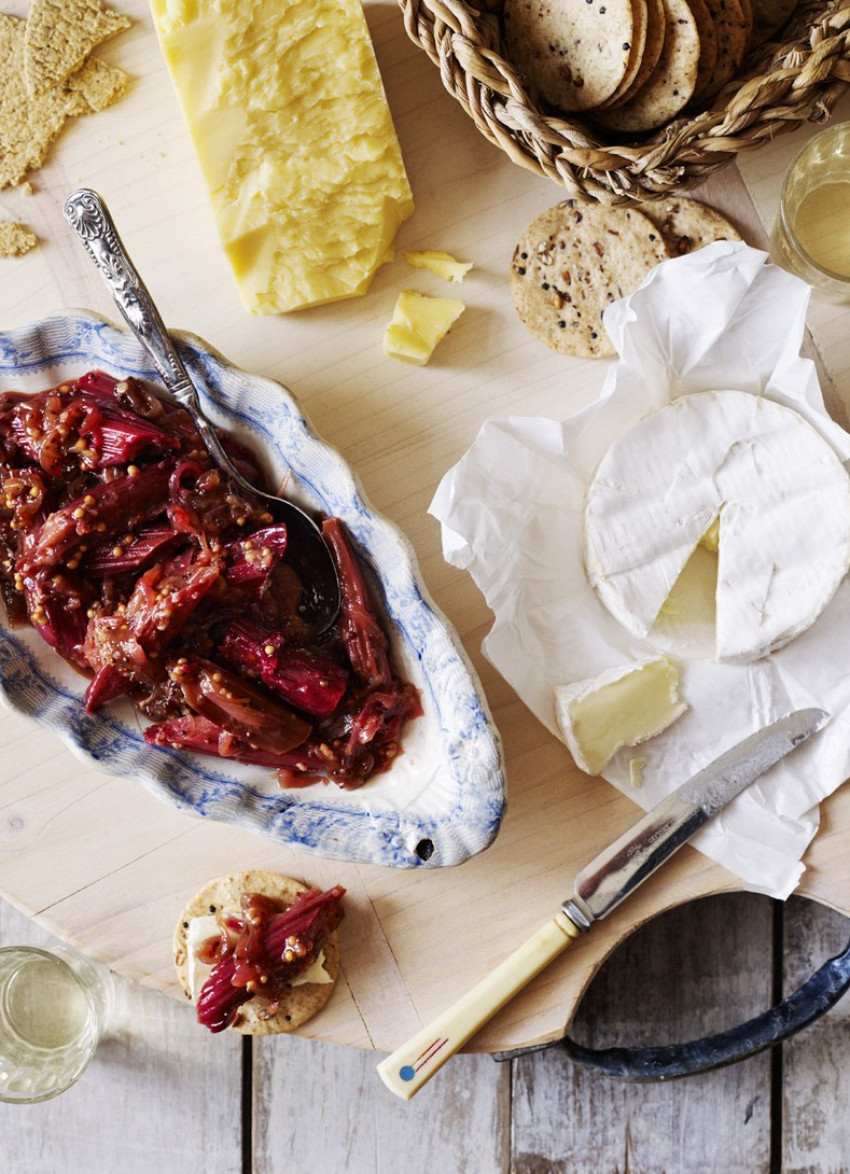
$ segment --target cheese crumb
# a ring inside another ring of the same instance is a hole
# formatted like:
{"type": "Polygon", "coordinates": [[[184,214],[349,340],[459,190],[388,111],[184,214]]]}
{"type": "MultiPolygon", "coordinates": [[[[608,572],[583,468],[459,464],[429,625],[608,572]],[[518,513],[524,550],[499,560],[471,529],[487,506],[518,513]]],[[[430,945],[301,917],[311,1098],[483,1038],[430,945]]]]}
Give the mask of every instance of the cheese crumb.
{"type": "Polygon", "coordinates": [[[383,348],[387,356],[418,365],[425,365],[431,357],[435,348],[464,311],[465,305],[461,300],[432,297],[411,291],[403,291],[398,297],[392,318],[384,335],[383,348]]]}
{"type": "Polygon", "coordinates": [[[473,267],[472,263],[460,262],[446,252],[440,251],[422,250],[424,251],[408,251],[404,253],[405,260],[409,265],[431,271],[446,280],[459,283],[473,267]]]}
{"type": "Polygon", "coordinates": [[[644,783],[643,773],[647,764],[647,759],[642,756],[634,757],[629,760],[629,783],[635,789],[639,789],[644,783]]]}
{"type": "Polygon", "coordinates": [[[620,748],[637,745],[660,733],[675,721],[688,708],[679,695],[679,675],[676,665],[666,656],[646,658],[576,683],[555,687],[556,719],[578,767],[593,776],[601,773],[620,748]]]}

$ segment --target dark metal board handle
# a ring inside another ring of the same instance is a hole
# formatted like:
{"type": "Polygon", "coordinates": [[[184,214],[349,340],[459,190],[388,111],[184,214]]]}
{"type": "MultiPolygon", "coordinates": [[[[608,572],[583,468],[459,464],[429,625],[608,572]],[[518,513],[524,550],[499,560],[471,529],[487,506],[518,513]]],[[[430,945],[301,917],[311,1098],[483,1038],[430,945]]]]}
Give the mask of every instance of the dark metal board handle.
{"type": "Polygon", "coordinates": [[[737,1027],[687,1043],[651,1047],[619,1047],[593,1049],[577,1044],[568,1036],[552,1043],[496,1053],[494,1059],[502,1061],[553,1048],[563,1048],[570,1059],[581,1065],[606,1076],[634,1082],[661,1081],[693,1075],[736,1063],[774,1046],[789,1038],[818,1019],[840,1000],[850,986],[850,942],[844,951],[828,960],[795,992],[765,1012],[737,1027]]]}

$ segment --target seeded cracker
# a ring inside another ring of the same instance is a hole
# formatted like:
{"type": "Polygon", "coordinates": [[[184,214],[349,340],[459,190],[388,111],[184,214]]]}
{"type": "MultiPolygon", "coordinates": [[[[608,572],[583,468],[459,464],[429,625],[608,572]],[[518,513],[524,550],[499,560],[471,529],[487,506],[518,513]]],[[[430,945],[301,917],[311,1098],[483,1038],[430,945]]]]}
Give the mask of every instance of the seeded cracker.
{"type": "Polygon", "coordinates": [[[657,64],[664,44],[666,25],[666,18],[662,0],[647,0],[647,22],[643,49],[639,66],[633,78],[624,85],[618,88],[612,96],[603,103],[601,107],[619,105],[626,101],[643,86],[657,64]]]}
{"type": "MultiPolygon", "coordinates": [[[[220,877],[206,884],[185,907],[175,928],[173,940],[173,956],[179,980],[187,997],[191,999],[186,939],[188,922],[194,918],[220,912],[238,915],[240,898],[243,892],[260,892],[289,904],[307,887],[298,880],[264,870],[249,870],[245,872],[220,877]]],[[[330,934],[324,948],[324,968],[332,981],[293,986],[281,1004],[276,1014],[270,1015],[266,1001],[259,997],[250,1000],[241,1006],[230,1029],[242,1034],[265,1035],[294,1031],[320,1011],[332,994],[340,972],[341,953],[338,929],[330,934]]]]}
{"type": "Polygon", "coordinates": [[[28,92],[33,96],[39,96],[52,87],[62,83],[79,69],[95,47],[114,35],[130,27],[129,19],[103,7],[98,0],[32,0],[25,36],[25,79],[28,92]]]}
{"type": "Polygon", "coordinates": [[[700,49],[694,95],[705,90],[713,75],[717,63],[718,51],[717,33],[712,15],[706,0],[686,0],[695,20],[699,37],[700,49]]]}
{"type": "Polygon", "coordinates": [[[666,17],[666,34],[658,63],[641,89],[637,90],[627,102],[612,109],[598,112],[597,117],[602,125],[623,131],[635,132],[653,129],[679,114],[692,97],[696,83],[700,53],[700,42],[695,19],[686,0],[663,0],[666,17]]]}
{"type": "Polygon", "coordinates": [[[596,205],[576,206],[566,202],[548,209],[531,224],[516,246],[511,265],[510,284],[514,303],[521,320],[538,339],[560,353],[589,358],[610,356],[615,353],[601,317],[608,304],[636,290],[652,267],[670,256],[657,227],[637,209],[596,205]]]}
{"type": "Polygon", "coordinates": [[[0,257],[9,258],[23,255],[37,245],[37,237],[22,224],[15,221],[5,220],[0,222],[0,257]]]}
{"type": "Polygon", "coordinates": [[[19,182],[30,169],[40,166],[50,145],[60,132],[67,116],[67,94],[58,91],[48,92],[41,100],[29,100],[24,82],[23,68],[25,21],[0,13],[0,188],[19,182]]]}
{"type": "Polygon", "coordinates": [[[122,72],[92,59],[77,74],[35,98],[28,94],[24,80],[24,55],[25,21],[6,14],[0,14],[0,189],[21,182],[28,172],[41,166],[52,143],[59,134],[68,116],[87,114],[101,109],[123,91],[126,79],[122,72]]]}
{"type": "Polygon", "coordinates": [[[512,0],[506,0],[504,11],[505,35],[512,61],[528,83],[549,103],[565,111],[585,110],[597,106],[611,96],[620,84],[629,65],[634,29],[634,11],[631,0],[512,0]]]}
{"type": "Polygon", "coordinates": [[[641,69],[645,54],[649,18],[647,0],[631,0],[633,13],[633,30],[628,63],[624,74],[613,94],[602,105],[614,104],[618,98],[629,90],[635,82],[641,69]]]}
{"type": "Polygon", "coordinates": [[[647,203],[642,209],[647,217],[653,221],[661,232],[670,255],[678,256],[693,252],[715,241],[725,240],[738,241],[742,239],[735,227],[722,215],[711,207],[697,200],[681,197],[676,197],[647,203]]]}
{"type": "Polygon", "coordinates": [[[705,0],[714,22],[717,40],[717,61],[709,79],[695,94],[695,102],[711,100],[735,74],[743,59],[747,44],[747,22],[740,0],[705,0]]]}

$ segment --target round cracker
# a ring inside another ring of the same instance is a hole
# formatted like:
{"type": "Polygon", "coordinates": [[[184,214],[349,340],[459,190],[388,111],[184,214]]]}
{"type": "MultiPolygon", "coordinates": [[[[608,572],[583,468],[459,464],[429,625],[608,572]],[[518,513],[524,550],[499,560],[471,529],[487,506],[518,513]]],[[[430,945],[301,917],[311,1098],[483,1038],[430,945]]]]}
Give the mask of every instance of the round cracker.
{"type": "Polygon", "coordinates": [[[751,0],[740,0],[745,29],[745,52],[749,44],[752,37],[754,25],[754,10],[751,0]]]}
{"type": "Polygon", "coordinates": [[[717,34],[712,15],[706,0],[687,0],[696,22],[700,45],[700,51],[694,92],[694,96],[704,90],[712,76],[716,65],[718,52],[717,34]]]}
{"type": "Polygon", "coordinates": [[[636,132],[652,129],[676,116],[692,97],[696,83],[700,52],[700,44],[696,21],[686,0],[663,0],[666,18],[665,37],[658,63],[643,86],[627,101],[610,109],[597,112],[596,117],[602,125],[619,131],[636,132]]]}
{"type": "Polygon", "coordinates": [[[742,63],[747,45],[747,20],[740,0],[705,0],[714,21],[717,40],[717,59],[714,69],[702,88],[694,93],[694,104],[712,99],[732,78],[742,63]]]}
{"type": "MultiPolygon", "coordinates": [[[[250,870],[219,877],[207,883],[185,907],[175,928],[173,940],[173,956],[180,983],[188,999],[193,999],[188,973],[188,951],[186,939],[189,922],[194,918],[222,912],[226,915],[241,915],[240,899],[243,893],[261,893],[290,905],[299,893],[307,890],[308,886],[296,879],[266,870],[250,870]]],[[[292,1032],[305,1023],[321,1010],[330,998],[339,975],[341,951],[338,930],[333,930],[324,945],[324,967],[332,981],[327,983],[306,983],[294,986],[281,1001],[276,1014],[269,1014],[269,1002],[258,994],[240,1006],[230,1029],[242,1034],[263,1035],[292,1032]]]]}
{"type": "Polygon", "coordinates": [[[642,210],[656,225],[660,231],[671,256],[678,256],[690,253],[716,241],[724,240],[739,241],[743,238],[734,226],[720,213],[713,208],[697,200],[683,197],[674,197],[643,205],[642,210]]]}
{"type": "Polygon", "coordinates": [[[593,108],[611,96],[620,84],[628,68],[634,34],[634,9],[631,0],[513,0],[506,0],[504,11],[505,36],[510,59],[532,88],[552,105],[564,111],[577,111],[593,108]]]}
{"type": "Polygon", "coordinates": [[[602,314],[610,303],[636,290],[652,267],[669,256],[657,227],[637,209],[622,206],[576,205],[566,202],[554,206],[537,217],[521,237],[514,252],[510,276],[511,292],[519,317],[536,338],[560,353],[589,358],[611,356],[615,351],[602,322],[602,314]]]}
{"type": "Polygon", "coordinates": [[[647,0],[647,24],[643,52],[639,68],[634,77],[625,88],[620,87],[611,98],[602,104],[603,108],[607,106],[618,106],[629,100],[643,85],[657,65],[664,43],[666,27],[666,18],[662,0],[647,0]]]}
{"type": "Polygon", "coordinates": [[[797,0],[750,0],[753,13],[753,26],[752,39],[754,44],[760,44],[772,38],[788,21],[796,8],[797,0]]]}
{"type": "Polygon", "coordinates": [[[642,68],[645,50],[649,16],[648,7],[648,0],[632,0],[634,24],[628,63],[623,76],[613,94],[602,102],[602,106],[613,104],[633,86],[642,68]]]}

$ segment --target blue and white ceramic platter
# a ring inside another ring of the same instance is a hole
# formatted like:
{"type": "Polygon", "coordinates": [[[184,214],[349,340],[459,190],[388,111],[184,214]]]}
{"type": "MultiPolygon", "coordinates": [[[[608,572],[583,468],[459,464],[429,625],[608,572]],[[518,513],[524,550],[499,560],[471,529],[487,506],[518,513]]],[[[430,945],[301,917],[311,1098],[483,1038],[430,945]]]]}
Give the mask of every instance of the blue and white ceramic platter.
{"type": "MultiPolygon", "coordinates": [[[[370,569],[384,601],[399,669],[420,688],[424,714],[408,724],[401,755],[389,770],[352,793],[324,783],[284,792],[269,772],[208,757],[147,746],[140,732],[140,714],[120,702],[87,716],[82,703],[86,681],[63,663],[31,629],[10,628],[0,616],[0,691],[7,704],[54,731],[84,760],[113,774],[118,787],[131,777],[184,812],[237,824],[278,841],[329,857],[401,868],[452,866],[489,846],[498,830],[506,798],[500,741],[478,683],[453,630],[426,597],[410,546],[395,525],[371,511],[342,457],[313,434],[289,392],[278,383],[237,370],[196,337],[175,336],[209,417],[247,442],[267,460],[271,474],[301,502],[342,519],[370,569]]],[[[0,334],[0,389],[35,392],[98,367],[117,377],[133,375],[156,383],[154,368],[133,336],[89,312],[73,311],[0,334]]]]}

